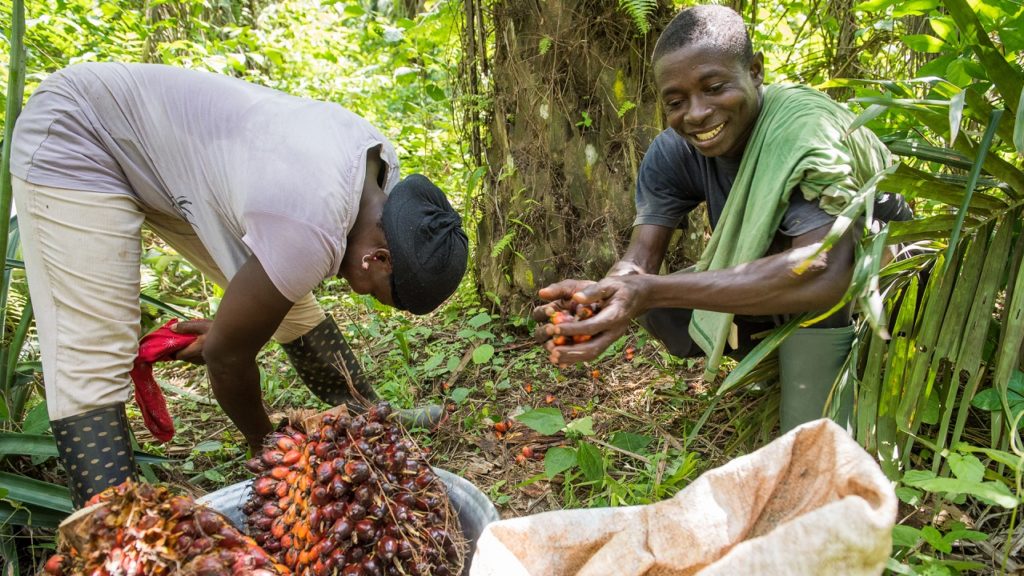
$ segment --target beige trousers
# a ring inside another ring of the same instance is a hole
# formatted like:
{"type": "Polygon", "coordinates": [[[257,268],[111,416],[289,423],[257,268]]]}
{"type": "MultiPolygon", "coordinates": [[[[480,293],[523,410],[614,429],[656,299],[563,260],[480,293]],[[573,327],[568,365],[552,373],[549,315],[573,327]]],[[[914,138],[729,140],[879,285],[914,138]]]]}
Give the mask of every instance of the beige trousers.
{"type": "MultiPolygon", "coordinates": [[[[174,218],[144,212],[131,196],[54,188],[30,183],[12,176],[23,255],[34,310],[41,354],[49,415],[52,421],[127,400],[131,393],[130,370],[137,355],[141,317],[139,298],[140,286],[141,228],[146,225],[218,285],[227,286],[227,280],[189,225],[174,218]]],[[[296,303],[273,337],[281,343],[290,342],[320,324],[326,316],[311,293],[296,303]]]]}

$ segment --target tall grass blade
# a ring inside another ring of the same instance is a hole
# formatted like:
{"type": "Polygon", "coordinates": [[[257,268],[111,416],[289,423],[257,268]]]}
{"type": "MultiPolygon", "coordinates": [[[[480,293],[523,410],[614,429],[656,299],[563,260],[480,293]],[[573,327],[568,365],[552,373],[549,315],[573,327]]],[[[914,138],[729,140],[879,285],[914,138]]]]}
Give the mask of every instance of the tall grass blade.
{"type": "Polygon", "coordinates": [[[950,254],[957,244],[972,195],[997,127],[1003,111],[999,110],[993,110],[981,142],[978,153],[970,172],[964,198],[957,215],[957,220],[952,231],[950,243],[948,250],[950,254]]]}
{"type": "Polygon", "coordinates": [[[7,490],[7,499],[44,508],[61,512],[69,513],[73,510],[73,506],[68,488],[39,480],[6,472],[0,472],[0,489],[7,490]]]}
{"type": "Polygon", "coordinates": [[[997,228],[971,308],[954,371],[958,379],[970,374],[968,385],[964,389],[959,404],[957,419],[949,445],[956,444],[960,440],[966,421],[971,402],[984,373],[983,354],[990,327],[993,321],[993,313],[997,296],[1004,288],[1004,264],[1009,256],[1015,226],[1013,221],[1005,218],[997,222],[997,228]]]}

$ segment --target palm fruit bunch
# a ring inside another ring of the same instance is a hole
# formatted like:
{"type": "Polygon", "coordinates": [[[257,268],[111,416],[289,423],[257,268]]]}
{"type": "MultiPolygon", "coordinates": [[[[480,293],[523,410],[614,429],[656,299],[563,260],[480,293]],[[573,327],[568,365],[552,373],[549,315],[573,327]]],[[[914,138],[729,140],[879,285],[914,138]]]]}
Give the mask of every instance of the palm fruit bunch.
{"type": "MultiPolygon", "coordinates": [[[[587,319],[595,315],[599,310],[598,304],[583,304],[572,300],[567,310],[553,310],[549,316],[549,320],[551,324],[559,324],[578,321],[587,319]]],[[[553,342],[556,346],[563,346],[572,343],[580,343],[588,341],[593,337],[589,334],[579,334],[571,336],[557,334],[551,338],[553,342]]]]}
{"type": "Polygon", "coordinates": [[[274,562],[273,558],[237,529],[221,514],[196,502],[188,496],[172,494],[167,487],[129,481],[94,496],[85,507],[71,515],[60,527],[58,551],[45,562],[42,574],[60,576],[266,576],[289,574],[288,570],[274,562]]]}
{"type": "Polygon", "coordinates": [[[466,544],[443,483],[393,417],[390,405],[383,401],[371,407],[365,414],[351,415],[345,410],[307,420],[305,426],[286,424],[268,437],[263,452],[245,464],[255,475],[250,498],[244,506],[248,530],[256,542],[298,576],[340,575],[345,576],[454,576],[461,573],[466,544]]]}

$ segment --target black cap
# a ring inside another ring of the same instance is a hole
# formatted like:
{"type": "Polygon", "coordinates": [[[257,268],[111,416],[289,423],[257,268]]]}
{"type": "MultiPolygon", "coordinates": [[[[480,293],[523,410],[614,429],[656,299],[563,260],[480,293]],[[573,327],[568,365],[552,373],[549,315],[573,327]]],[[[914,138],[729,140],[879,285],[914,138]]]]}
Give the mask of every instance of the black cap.
{"type": "Polygon", "coordinates": [[[423,175],[413,174],[398,182],[391,191],[383,207],[382,222],[392,261],[391,289],[395,307],[417,314],[425,314],[434,310],[456,290],[467,268],[468,252],[468,239],[461,226],[461,218],[451,205],[442,191],[423,175]]]}

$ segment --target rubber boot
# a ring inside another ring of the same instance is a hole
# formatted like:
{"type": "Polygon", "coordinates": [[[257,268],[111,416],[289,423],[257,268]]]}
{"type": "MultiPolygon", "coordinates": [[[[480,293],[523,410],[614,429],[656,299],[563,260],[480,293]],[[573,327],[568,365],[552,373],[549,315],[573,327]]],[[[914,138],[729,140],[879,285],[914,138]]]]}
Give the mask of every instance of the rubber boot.
{"type": "Polygon", "coordinates": [[[67,473],[72,500],[76,508],[81,507],[89,498],[111,486],[119,485],[129,478],[134,478],[135,470],[134,453],[131,446],[131,438],[124,403],[118,403],[66,418],[51,421],[51,427],[56,441],[59,457],[67,473]]]}
{"type": "MultiPolygon", "coordinates": [[[[331,406],[345,404],[354,412],[361,413],[379,399],[362,370],[361,366],[333,318],[328,316],[325,320],[301,337],[282,346],[303,383],[320,399],[331,406]]],[[[398,410],[399,418],[406,427],[429,428],[438,425],[443,415],[442,406],[429,405],[419,408],[398,410]]]]}
{"type": "MultiPolygon", "coordinates": [[[[801,424],[821,418],[838,375],[850,352],[855,335],[854,325],[840,328],[800,328],[785,339],[778,348],[779,374],[781,385],[780,425],[782,435],[801,424]]],[[[847,386],[839,398],[833,400],[839,404],[835,420],[840,426],[852,431],[852,410],[854,402],[852,386],[847,386]]]]}

